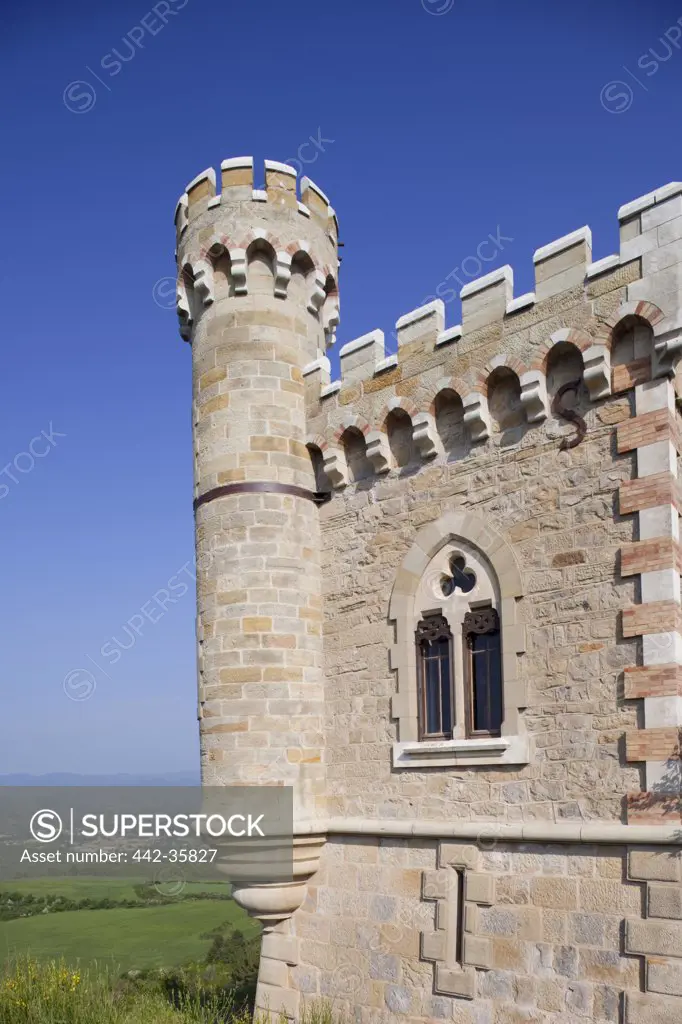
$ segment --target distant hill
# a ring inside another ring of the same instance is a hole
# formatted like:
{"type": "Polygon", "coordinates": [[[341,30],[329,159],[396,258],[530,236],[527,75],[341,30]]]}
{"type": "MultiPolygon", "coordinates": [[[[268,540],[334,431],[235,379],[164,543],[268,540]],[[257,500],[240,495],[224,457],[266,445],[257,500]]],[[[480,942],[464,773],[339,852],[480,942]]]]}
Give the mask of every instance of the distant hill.
{"type": "Polygon", "coordinates": [[[89,775],[73,773],[51,773],[40,775],[21,773],[0,775],[0,786],[61,786],[65,787],[84,786],[147,787],[162,786],[200,786],[200,772],[196,771],[171,772],[156,775],[134,774],[89,775]]]}

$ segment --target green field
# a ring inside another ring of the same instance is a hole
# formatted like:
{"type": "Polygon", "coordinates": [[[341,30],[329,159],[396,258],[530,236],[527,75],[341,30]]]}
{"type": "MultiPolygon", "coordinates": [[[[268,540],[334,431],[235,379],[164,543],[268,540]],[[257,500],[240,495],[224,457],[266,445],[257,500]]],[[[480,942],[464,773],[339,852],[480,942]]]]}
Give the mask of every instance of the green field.
{"type": "MultiPolygon", "coordinates": [[[[169,967],[204,958],[211,943],[210,931],[240,929],[247,937],[256,933],[258,927],[234,902],[214,899],[202,900],[181,899],[168,905],[97,910],[81,910],[46,914],[0,922],[0,963],[20,954],[28,954],[40,960],[64,957],[70,963],[102,963],[121,971],[134,968],[169,967]]],[[[0,889],[0,901],[7,892],[59,895],[71,899],[137,899],[131,880],[78,879],[70,878],[6,883],[0,889]]],[[[183,895],[193,892],[225,892],[225,886],[195,883],[188,886],[183,895]]]]}
{"type": "MultiPolygon", "coordinates": [[[[74,876],[11,881],[0,883],[0,901],[4,893],[11,892],[31,893],[37,896],[48,894],[75,900],[90,899],[134,900],[139,899],[133,887],[138,884],[148,884],[149,878],[131,878],[103,879],[102,877],[74,876]]],[[[200,883],[196,882],[188,882],[182,892],[187,895],[203,892],[223,894],[230,888],[225,883],[215,882],[200,883]]]]}

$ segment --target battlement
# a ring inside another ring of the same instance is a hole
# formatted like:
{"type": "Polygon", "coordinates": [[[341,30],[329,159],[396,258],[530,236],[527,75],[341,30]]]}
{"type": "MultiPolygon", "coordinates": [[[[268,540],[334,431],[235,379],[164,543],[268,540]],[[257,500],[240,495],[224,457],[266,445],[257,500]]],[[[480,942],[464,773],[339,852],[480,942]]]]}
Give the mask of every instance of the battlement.
{"type": "Polygon", "coordinates": [[[445,304],[440,297],[400,316],[395,325],[397,354],[386,356],[384,331],[376,329],[345,343],[340,350],[340,379],[330,381],[328,361],[316,361],[305,368],[313,448],[324,438],[330,480],[340,487],[349,480],[337,444],[350,425],[365,433],[367,456],[379,473],[390,470],[387,418],[399,409],[405,431],[411,419],[412,442],[424,458],[434,457],[439,451],[435,421],[437,402],[446,395],[454,396],[463,411],[462,422],[473,442],[486,441],[496,430],[492,393],[504,378],[508,405],[516,403],[521,420],[536,425],[550,417],[553,392],[547,375],[555,370],[558,356],[566,357],[580,375],[592,402],[626,390],[638,382],[672,374],[682,351],[682,312],[676,275],[682,264],[682,183],[674,182],[619,208],[620,252],[592,262],[592,232],[586,225],[535,250],[535,291],[514,297],[514,271],[508,264],[461,287],[461,324],[445,326],[445,304]],[[648,331],[648,345],[639,340],[633,355],[613,357],[615,342],[624,329],[639,324],[648,331]]]}
{"type": "MultiPolygon", "coordinates": [[[[597,296],[614,281],[647,275],[648,267],[639,265],[643,257],[650,256],[643,262],[652,265],[654,258],[650,254],[658,247],[659,220],[662,225],[682,215],[682,183],[674,182],[620,208],[621,242],[619,253],[592,262],[592,234],[589,226],[582,227],[537,249],[534,254],[535,291],[514,297],[514,268],[506,265],[464,285],[459,293],[462,307],[462,323],[445,328],[445,303],[439,298],[402,315],[394,325],[398,346],[397,355],[385,357],[384,331],[377,329],[345,343],[340,351],[341,374],[339,388],[371,380],[387,370],[402,366],[404,357],[413,359],[415,345],[419,344],[425,356],[456,343],[461,350],[468,350],[469,344],[485,340],[496,327],[501,335],[523,329],[532,316],[542,313],[543,306],[566,292],[581,291],[589,298],[597,296]]],[[[660,334],[682,327],[682,320],[666,318],[656,332],[660,334]]],[[[538,360],[526,359],[527,369],[531,369],[538,360]]]]}
{"type": "Polygon", "coordinates": [[[254,187],[254,161],[252,156],[228,158],[221,162],[221,191],[217,192],[217,175],[213,168],[207,168],[190,181],[177,203],[174,218],[178,243],[193,219],[210,209],[223,205],[238,203],[268,203],[297,210],[303,219],[315,218],[321,223],[334,241],[338,240],[338,223],[335,212],[327,196],[309,177],[303,177],[298,185],[296,169],[286,164],[271,160],[264,160],[264,189],[254,187]]]}
{"type": "Polygon", "coordinates": [[[310,331],[317,335],[315,346],[320,353],[332,341],[339,318],[338,273],[338,222],[326,194],[306,176],[298,184],[296,170],[288,164],[266,159],[264,166],[264,188],[254,188],[254,162],[252,157],[236,157],[223,160],[220,171],[221,191],[217,193],[217,173],[212,167],[203,171],[188,184],[175,209],[178,274],[176,302],[181,336],[190,342],[207,307],[213,304],[217,296],[231,301],[249,295],[252,265],[266,254],[273,275],[273,297],[287,300],[292,276],[305,284],[293,289],[304,308],[315,319],[310,331]]]}

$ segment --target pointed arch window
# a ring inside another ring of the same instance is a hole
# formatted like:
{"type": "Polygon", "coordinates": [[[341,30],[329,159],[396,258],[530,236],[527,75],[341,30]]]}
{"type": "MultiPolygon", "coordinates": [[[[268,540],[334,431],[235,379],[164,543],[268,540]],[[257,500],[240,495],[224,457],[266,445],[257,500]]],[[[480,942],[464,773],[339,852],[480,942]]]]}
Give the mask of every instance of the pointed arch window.
{"type": "Polygon", "coordinates": [[[396,769],[450,766],[517,765],[530,763],[530,745],[523,714],[528,705],[523,656],[526,649],[521,572],[511,547],[489,522],[471,511],[449,512],[422,528],[404,559],[391,596],[389,619],[395,622],[395,643],[391,649],[391,667],[397,670],[398,689],[392,700],[393,715],[398,721],[398,736],[393,746],[393,764],[396,769]]]}

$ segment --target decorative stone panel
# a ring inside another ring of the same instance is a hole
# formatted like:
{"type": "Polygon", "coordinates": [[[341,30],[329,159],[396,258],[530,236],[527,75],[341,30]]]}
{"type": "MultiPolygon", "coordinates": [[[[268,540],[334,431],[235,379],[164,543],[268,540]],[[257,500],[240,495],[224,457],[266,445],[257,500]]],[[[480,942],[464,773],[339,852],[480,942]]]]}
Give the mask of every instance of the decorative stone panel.
{"type": "Polygon", "coordinates": [[[479,905],[490,905],[494,898],[494,877],[475,872],[479,862],[479,852],[475,846],[463,846],[441,842],[438,851],[438,870],[424,873],[422,895],[424,901],[436,901],[436,933],[423,932],[421,936],[421,958],[434,963],[434,989],[439,994],[465,999],[474,999],[476,986],[476,968],[487,969],[492,963],[492,948],[490,940],[472,935],[477,919],[476,911],[479,905]]]}

